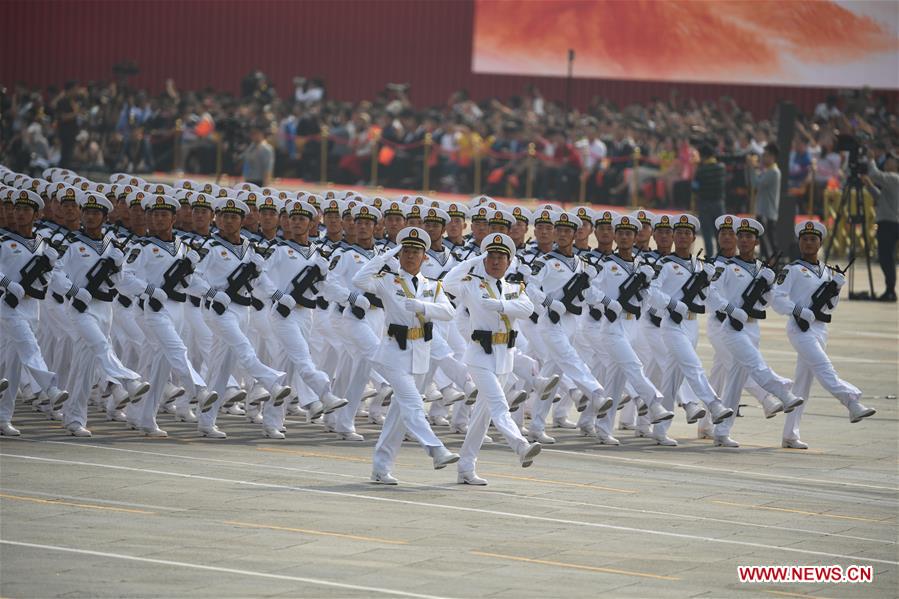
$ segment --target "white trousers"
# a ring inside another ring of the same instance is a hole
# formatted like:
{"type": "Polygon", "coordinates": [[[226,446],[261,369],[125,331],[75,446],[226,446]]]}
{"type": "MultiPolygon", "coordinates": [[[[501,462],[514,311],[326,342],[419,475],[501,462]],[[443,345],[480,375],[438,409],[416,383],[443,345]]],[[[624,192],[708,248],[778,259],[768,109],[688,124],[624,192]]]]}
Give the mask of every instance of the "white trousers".
{"type": "Polygon", "coordinates": [[[3,372],[1,376],[8,379],[9,386],[0,399],[0,422],[11,422],[16,396],[23,377],[23,369],[36,384],[40,390],[46,390],[57,384],[57,375],[49,370],[43,358],[34,332],[38,322],[16,314],[5,314],[0,320],[0,338],[3,342],[0,346],[0,362],[3,366],[3,372]]]}

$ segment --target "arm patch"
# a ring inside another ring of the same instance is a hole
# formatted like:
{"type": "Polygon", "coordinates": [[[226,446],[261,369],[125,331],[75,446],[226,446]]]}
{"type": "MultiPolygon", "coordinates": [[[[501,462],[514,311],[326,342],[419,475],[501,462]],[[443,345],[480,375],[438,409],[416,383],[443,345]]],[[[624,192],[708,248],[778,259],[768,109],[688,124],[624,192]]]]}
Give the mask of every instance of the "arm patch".
{"type": "Polygon", "coordinates": [[[132,249],[127,258],[127,263],[131,264],[132,263],[136,260],[140,253],[140,248],[136,247],[132,249]]]}

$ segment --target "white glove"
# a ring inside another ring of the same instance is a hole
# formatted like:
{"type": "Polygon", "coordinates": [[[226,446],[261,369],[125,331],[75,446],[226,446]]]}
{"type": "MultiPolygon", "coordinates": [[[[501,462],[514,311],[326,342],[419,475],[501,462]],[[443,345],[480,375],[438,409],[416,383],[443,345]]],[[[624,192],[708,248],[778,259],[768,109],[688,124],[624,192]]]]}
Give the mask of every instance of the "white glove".
{"type": "Polygon", "coordinates": [[[655,271],[651,265],[645,264],[641,264],[637,269],[639,273],[641,273],[649,280],[653,279],[655,275],[655,271]]]}
{"type": "Polygon", "coordinates": [[[406,310],[411,312],[418,313],[425,313],[425,306],[423,302],[419,300],[411,298],[406,298],[404,301],[404,306],[406,310]]]}
{"type": "Polygon", "coordinates": [[[290,294],[285,294],[276,302],[282,305],[291,310],[296,307],[296,301],[290,294]]]}
{"type": "Polygon", "coordinates": [[[622,304],[616,300],[610,300],[606,306],[610,310],[616,314],[616,316],[620,315],[623,310],[622,304]]]}
{"type": "Polygon", "coordinates": [[[81,301],[84,304],[88,304],[92,301],[92,296],[86,289],[82,288],[78,288],[77,292],[74,295],[72,299],[81,301]]]}
{"type": "Polygon", "coordinates": [[[605,298],[605,294],[600,290],[592,286],[588,290],[586,294],[586,302],[591,305],[596,306],[602,304],[605,298]]]}
{"type": "Polygon", "coordinates": [[[212,298],[212,302],[220,304],[226,308],[230,305],[231,299],[229,295],[223,291],[219,290],[218,289],[212,298]]]}
{"type": "Polygon", "coordinates": [[[503,304],[502,300],[496,299],[488,298],[482,300],[482,304],[485,309],[489,311],[499,312],[503,312],[503,304]]]}
{"type": "Polygon", "coordinates": [[[398,245],[393,248],[390,250],[385,254],[385,258],[390,258],[394,257],[398,255],[402,249],[403,246],[398,244],[398,245]]]}
{"type": "Polygon", "coordinates": [[[125,257],[124,253],[114,245],[110,244],[103,256],[105,258],[109,258],[114,262],[116,266],[121,266],[124,261],[125,257]]]}
{"type": "Polygon", "coordinates": [[[354,305],[366,311],[370,309],[371,305],[370,301],[364,295],[360,294],[356,298],[354,305]]]}
{"type": "Polygon", "coordinates": [[[200,262],[201,258],[195,249],[191,249],[186,253],[186,257],[194,266],[200,262]]]}
{"type": "Polygon", "coordinates": [[[553,300],[548,309],[561,315],[566,313],[566,309],[564,305],[561,301],[557,300],[553,300]]]}
{"type": "Polygon", "coordinates": [[[249,261],[255,265],[260,270],[264,269],[265,260],[262,256],[254,251],[251,251],[249,255],[249,261]]]}
{"type": "Polygon", "coordinates": [[[763,279],[770,285],[772,284],[775,278],[775,274],[773,270],[767,267],[762,267],[759,273],[759,278],[763,279]]]}
{"type": "Polygon", "coordinates": [[[702,262],[702,268],[703,270],[709,278],[713,277],[716,271],[714,264],[707,262],[702,262]]]}
{"type": "Polygon", "coordinates": [[[748,315],[744,309],[740,308],[736,308],[731,312],[730,316],[744,324],[748,321],[748,315]]]}
{"type": "Polygon", "coordinates": [[[11,280],[6,287],[6,292],[13,296],[18,300],[22,300],[25,294],[24,288],[17,282],[11,280]]]}
{"type": "Polygon", "coordinates": [[[43,251],[43,255],[47,257],[49,262],[54,267],[59,257],[59,254],[57,250],[50,245],[45,246],[43,251]]]}
{"type": "Polygon", "coordinates": [[[679,314],[683,317],[686,318],[688,314],[688,308],[685,303],[681,301],[677,301],[673,309],[673,310],[679,314]]]}
{"type": "Polygon", "coordinates": [[[832,276],[832,280],[836,283],[837,287],[840,288],[845,284],[846,280],[844,275],[836,272],[834,272],[832,276]]]}
{"type": "Polygon", "coordinates": [[[160,288],[154,287],[150,293],[149,293],[148,297],[156,300],[162,303],[163,302],[168,299],[167,294],[160,288]]]}

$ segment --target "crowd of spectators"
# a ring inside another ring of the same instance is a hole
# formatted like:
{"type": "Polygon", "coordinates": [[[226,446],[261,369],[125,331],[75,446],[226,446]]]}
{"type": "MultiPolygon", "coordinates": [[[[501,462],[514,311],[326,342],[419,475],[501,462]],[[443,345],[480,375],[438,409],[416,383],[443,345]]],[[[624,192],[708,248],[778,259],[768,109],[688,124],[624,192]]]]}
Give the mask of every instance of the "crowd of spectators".
{"type": "MultiPolygon", "coordinates": [[[[619,106],[597,96],[584,111],[566,109],[531,86],[511,98],[475,101],[463,89],[452,94],[444,105],[424,108],[413,105],[410,86],[390,83],[372,99],[347,103],[329,98],[324,81],[297,77],[290,94],[279,94],[265,74],[256,71],[242,79],[238,96],[211,89],[182,91],[169,79],[158,96],[130,88],[125,82],[66,83],[62,89],[33,90],[19,84],[4,91],[1,99],[0,161],[14,169],[39,171],[52,164],[84,171],[179,171],[241,175],[253,128],[261,131],[275,151],[274,176],[318,180],[322,171],[322,126],[327,127],[327,180],[346,185],[369,185],[375,166],[379,186],[420,189],[426,155],[429,165],[429,187],[438,191],[472,193],[480,176],[480,192],[500,196],[533,196],[548,200],[575,201],[581,196],[593,203],[624,204],[637,192],[645,206],[689,207],[700,147],[713,152],[726,168],[726,210],[747,211],[751,175],[746,156],[761,155],[767,144],[776,141],[776,115],[752,115],[729,97],[707,102],[673,95],[643,104],[619,106]]],[[[800,189],[812,182],[819,188],[840,184],[845,176],[844,156],[835,150],[835,130],[856,132],[878,157],[899,148],[899,123],[886,100],[863,89],[827,97],[811,114],[801,115],[786,177],[791,187],[800,189]]]]}

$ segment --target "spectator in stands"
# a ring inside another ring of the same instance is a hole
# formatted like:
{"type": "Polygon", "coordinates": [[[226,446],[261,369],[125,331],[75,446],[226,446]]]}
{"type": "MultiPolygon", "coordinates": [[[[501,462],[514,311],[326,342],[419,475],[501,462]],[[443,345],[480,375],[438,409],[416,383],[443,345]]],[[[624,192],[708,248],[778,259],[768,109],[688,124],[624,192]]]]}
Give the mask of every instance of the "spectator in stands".
{"type": "Polygon", "coordinates": [[[897,302],[896,285],[896,262],[895,257],[897,240],[899,240],[899,158],[894,154],[887,154],[883,163],[882,171],[878,168],[875,160],[869,161],[869,174],[862,177],[868,189],[875,193],[878,252],[878,259],[884,275],[886,290],[879,298],[882,301],[897,302]]]}
{"type": "Polygon", "coordinates": [[[789,165],[789,188],[796,188],[803,187],[807,180],[811,167],[811,157],[808,151],[807,142],[805,139],[798,137],[793,140],[793,149],[790,154],[789,165]]]}
{"type": "Polygon", "coordinates": [[[275,161],[274,150],[265,138],[268,127],[266,123],[254,123],[250,129],[250,144],[243,154],[243,176],[244,180],[262,187],[266,187],[270,185],[274,169],[275,161]]]}
{"type": "MultiPolygon", "coordinates": [[[[774,231],[774,226],[778,218],[780,201],[781,183],[781,174],[777,164],[779,150],[776,144],[770,143],[765,146],[761,159],[761,168],[759,168],[757,157],[753,154],[746,157],[751,186],[755,191],[755,217],[767,231],[774,231]]],[[[762,236],[761,247],[763,255],[772,256],[777,250],[774,234],[762,236]]]]}
{"type": "Polygon", "coordinates": [[[714,255],[717,251],[714,246],[716,234],[714,220],[725,212],[724,198],[726,179],[726,171],[724,165],[717,161],[714,148],[710,144],[705,144],[699,149],[700,163],[697,167],[692,182],[692,187],[696,201],[696,207],[701,224],[705,250],[707,255],[714,255]]]}
{"type": "Polygon", "coordinates": [[[78,98],[77,82],[70,81],[65,84],[63,95],[55,103],[57,126],[57,134],[59,138],[61,147],[60,168],[70,168],[73,164],[73,154],[79,127],[78,120],[81,107],[78,98]]]}

